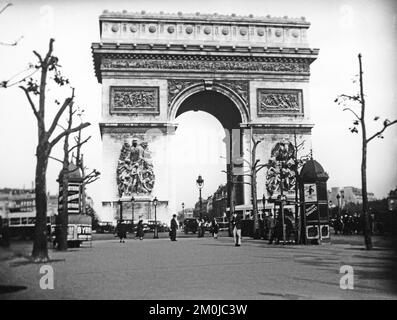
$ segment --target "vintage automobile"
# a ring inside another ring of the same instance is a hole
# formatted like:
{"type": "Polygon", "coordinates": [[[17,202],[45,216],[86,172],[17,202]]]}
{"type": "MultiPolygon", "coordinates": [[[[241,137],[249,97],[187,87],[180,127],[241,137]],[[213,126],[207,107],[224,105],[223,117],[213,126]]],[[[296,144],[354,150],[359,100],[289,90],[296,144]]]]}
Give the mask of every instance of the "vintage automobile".
{"type": "Polygon", "coordinates": [[[198,224],[196,219],[194,218],[186,218],[183,222],[183,229],[185,234],[188,234],[188,232],[196,233],[198,228],[198,224]]]}

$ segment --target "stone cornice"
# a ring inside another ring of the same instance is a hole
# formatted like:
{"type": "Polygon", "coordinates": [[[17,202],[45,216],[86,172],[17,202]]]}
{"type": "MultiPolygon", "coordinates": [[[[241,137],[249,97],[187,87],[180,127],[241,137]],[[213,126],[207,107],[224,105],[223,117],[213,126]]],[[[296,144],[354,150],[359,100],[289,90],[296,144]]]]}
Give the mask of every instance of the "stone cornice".
{"type": "Polygon", "coordinates": [[[240,125],[240,128],[245,129],[253,128],[256,129],[264,129],[287,130],[291,130],[293,131],[296,130],[298,134],[298,132],[306,131],[310,131],[314,126],[314,124],[310,123],[244,123],[240,125]]]}
{"type": "Polygon", "coordinates": [[[93,43],[91,48],[94,53],[132,53],[130,51],[146,53],[152,53],[157,52],[185,54],[203,54],[208,55],[208,53],[218,54],[221,53],[232,53],[233,55],[240,54],[258,54],[262,53],[267,55],[271,54],[278,55],[282,54],[301,55],[314,58],[319,54],[319,49],[303,47],[295,47],[271,46],[271,47],[264,45],[261,46],[257,45],[235,45],[231,44],[227,45],[213,44],[190,44],[168,43],[128,43],[106,42],[101,42],[99,43],[93,43]]]}
{"type": "Polygon", "coordinates": [[[173,123],[165,122],[111,122],[100,122],[99,125],[101,136],[105,133],[131,132],[131,129],[144,131],[148,130],[159,129],[162,133],[168,132],[173,133],[177,127],[177,124],[173,123]]]}
{"type": "Polygon", "coordinates": [[[166,13],[162,12],[156,13],[149,13],[145,11],[137,12],[130,12],[126,10],[119,12],[104,10],[99,18],[101,21],[106,20],[125,20],[138,19],[144,21],[184,21],[207,22],[217,22],[234,23],[238,22],[247,23],[285,24],[299,25],[309,27],[310,23],[306,21],[306,17],[292,18],[287,16],[281,17],[272,17],[271,15],[263,16],[256,16],[252,14],[248,15],[241,15],[231,14],[229,15],[213,13],[215,14],[198,13],[200,12],[192,13],[184,13],[180,12],[176,13],[166,13]]]}

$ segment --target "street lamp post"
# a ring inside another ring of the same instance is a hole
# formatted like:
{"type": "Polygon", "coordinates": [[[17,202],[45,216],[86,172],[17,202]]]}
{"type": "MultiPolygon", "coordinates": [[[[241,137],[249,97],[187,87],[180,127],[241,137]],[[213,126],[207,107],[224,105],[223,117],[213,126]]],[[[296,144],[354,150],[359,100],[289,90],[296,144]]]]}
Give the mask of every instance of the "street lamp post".
{"type": "Polygon", "coordinates": [[[185,205],[182,201],[182,214],[184,218],[184,205],[185,205]]]}
{"type": "Polygon", "coordinates": [[[152,238],[157,239],[158,239],[158,234],[157,217],[156,209],[158,202],[158,201],[156,196],[153,200],[153,204],[155,209],[155,222],[154,237],[152,238]]]}
{"type": "Polygon", "coordinates": [[[202,200],[201,191],[203,187],[204,183],[204,180],[201,175],[199,175],[196,181],[197,186],[199,190],[199,197],[200,211],[199,216],[201,221],[202,217],[202,200]]]}
{"type": "Polygon", "coordinates": [[[132,195],[131,199],[132,213],[132,222],[131,226],[132,230],[130,231],[134,232],[134,203],[135,199],[132,195]]]}
{"type": "Polygon", "coordinates": [[[339,193],[336,195],[336,196],[338,204],[338,219],[340,218],[341,212],[341,206],[340,199],[341,197],[339,193]]]}

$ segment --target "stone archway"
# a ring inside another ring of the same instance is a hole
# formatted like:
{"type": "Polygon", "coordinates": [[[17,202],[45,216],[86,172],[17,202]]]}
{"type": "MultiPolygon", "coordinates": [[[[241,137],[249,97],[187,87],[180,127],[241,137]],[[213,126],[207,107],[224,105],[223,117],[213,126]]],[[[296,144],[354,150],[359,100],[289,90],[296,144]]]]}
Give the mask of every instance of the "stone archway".
{"type": "MultiPolygon", "coordinates": [[[[192,107],[191,103],[201,102],[207,99],[224,106],[214,110],[196,104],[195,108],[212,113],[228,130],[238,130],[240,152],[244,151],[244,157],[249,158],[252,138],[263,140],[256,153],[261,163],[266,163],[271,155],[271,149],[278,141],[296,136],[298,142],[305,140],[310,149],[310,138],[313,125],[310,117],[309,96],[310,64],[317,59],[319,50],[310,48],[306,38],[310,23],[303,18],[282,18],[208,14],[169,14],[117,12],[104,11],[100,18],[100,42],[92,44],[95,72],[98,80],[102,85],[102,116],[100,127],[103,144],[103,174],[102,179],[104,194],[102,201],[105,210],[116,212],[115,204],[120,198],[116,181],[117,169],[124,160],[119,157],[125,141],[125,154],[131,151],[129,144],[133,137],[137,137],[142,148],[158,154],[162,153],[164,137],[171,135],[176,126],[175,120],[178,115],[192,107]]],[[[153,168],[156,179],[153,190],[167,189],[158,185],[168,179],[159,175],[154,163],[153,168]]],[[[258,176],[258,199],[262,198],[266,177],[258,176]]],[[[249,187],[244,185],[244,203],[250,205],[249,187]]],[[[154,195],[147,191],[146,195],[149,200],[154,195]]],[[[134,188],[143,192],[150,188],[134,188]]],[[[166,194],[161,201],[167,203],[166,194]]]]}
{"type": "MultiPolygon", "coordinates": [[[[180,92],[170,106],[170,121],[175,121],[177,117],[186,112],[193,111],[202,111],[208,113],[217,119],[225,131],[224,145],[226,150],[226,165],[225,169],[228,174],[225,178],[228,194],[228,203],[230,203],[231,193],[230,175],[233,167],[233,163],[243,156],[242,150],[243,132],[241,125],[248,122],[249,116],[245,101],[237,94],[225,85],[216,84],[212,84],[211,87],[206,87],[202,84],[198,83],[190,86],[180,92]]],[[[235,184],[234,200],[235,204],[239,205],[244,203],[244,189],[242,183],[235,184]]],[[[237,177],[237,182],[242,182],[242,177],[237,177]]]]}
{"type": "Polygon", "coordinates": [[[230,116],[223,111],[227,111],[227,109],[222,109],[219,113],[209,110],[202,110],[212,114],[221,122],[224,127],[230,129],[235,128],[239,128],[240,124],[248,123],[250,118],[247,106],[248,87],[248,83],[243,81],[210,81],[206,80],[194,82],[190,80],[170,80],[168,83],[169,89],[172,93],[168,115],[169,122],[173,122],[176,117],[181,113],[181,107],[186,106],[186,101],[200,95],[203,96],[207,95],[209,99],[216,99],[216,97],[224,97],[222,105],[228,104],[229,110],[233,110],[235,118],[239,117],[239,120],[226,124],[224,118],[230,116]],[[236,116],[236,111],[237,110],[238,116],[236,116]]]}

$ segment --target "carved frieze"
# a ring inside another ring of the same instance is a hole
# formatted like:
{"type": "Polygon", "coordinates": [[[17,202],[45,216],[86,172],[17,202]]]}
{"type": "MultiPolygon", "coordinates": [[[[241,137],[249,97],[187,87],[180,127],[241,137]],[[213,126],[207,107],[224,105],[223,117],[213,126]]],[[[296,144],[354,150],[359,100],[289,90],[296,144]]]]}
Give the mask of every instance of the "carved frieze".
{"type": "Polygon", "coordinates": [[[257,89],[257,110],[259,116],[276,115],[303,115],[303,109],[302,90],[298,89],[257,89]]]}
{"type": "Polygon", "coordinates": [[[238,80],[234,81],[224,80],[222,81],[216,81],[218,82],[222,85],[229,88],[233,91],[247,104],[248,102],[249,86],[248,81],[240,81],[238,80]]]}
{"type": "Polygon", "coordinates": [[[210,72],[218,71],[229,72],[247,71],[256,72],[293,73],[309,73],[309,65],[307,62],[299,61],[263,61],[229,60],[202,60],[195,57],[192,60],[191,57],[170,59],[154,58],[140,58],[138,57],[134,59],[126,58],[103,58],[101,68],[103,70],[121,70],[125,69],[140,70],[178,70],[210,72]]]}
{"type": "Polygon", "coordinates": [[[184,80],[176,79],[174,80],[168,80],[168,105],[170,106],[175,97],[181,92],[185,89],[195,84],[199,83],[199,81],[184,80]]]}
{"type": "Polygon", "coordinates": [[[129,114],[142,113],[150,113],[159,114],[159,87],[144,87],[124,86],[120,86],[114,87],[113,85],[110,89],[110,113],[125,113],[129,114]]]}

